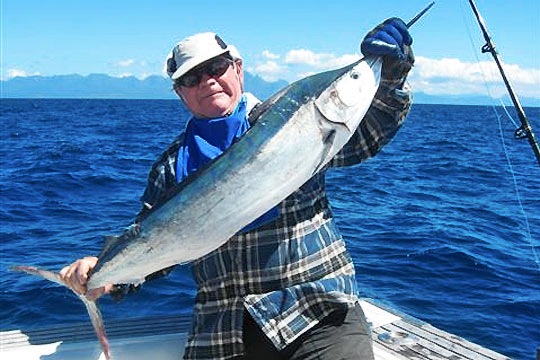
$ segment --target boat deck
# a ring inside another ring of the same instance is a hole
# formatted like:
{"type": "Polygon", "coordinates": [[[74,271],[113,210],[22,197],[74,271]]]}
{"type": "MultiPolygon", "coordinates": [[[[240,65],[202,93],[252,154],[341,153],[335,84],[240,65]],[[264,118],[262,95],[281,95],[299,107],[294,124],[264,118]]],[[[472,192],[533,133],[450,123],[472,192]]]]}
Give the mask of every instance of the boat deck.
{"type": "MultiPolygon", "coordinates": [[[[405,315],[401,315],[389,309],[385,309],[369,300],[362,300],[361,305],[372,328],[372,335],[376,360],[433,359],[448,359],[455,360],[466,359],[489,360],[510,359],[505,356],[485,348],[454,335],[435,328],[431,325],[405,315]]],[[[66,359],[91,360],[104,359],[89,321],[88,324],[64,326],[41,330],[23,331],[19,330],[0,332],[0,358],[4,360],[61,360],[66,359]]],[[[157,360],[179,359],[182,354],[190,318],[176,316],[115,321],[106,323],[112,351],[116,360],[146,359],[151,358],[157,360]]]]}

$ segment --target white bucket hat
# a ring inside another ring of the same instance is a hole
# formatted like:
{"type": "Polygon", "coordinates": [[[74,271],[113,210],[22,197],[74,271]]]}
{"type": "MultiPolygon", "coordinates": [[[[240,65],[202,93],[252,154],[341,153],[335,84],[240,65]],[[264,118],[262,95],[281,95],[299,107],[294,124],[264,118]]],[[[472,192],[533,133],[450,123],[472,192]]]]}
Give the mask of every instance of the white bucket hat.
{"type": "Polygon", "coordinates": [[[216,56],[229,52],[233,59],[241,59],[239,52],[233,45],[228,45],[216,34],[212,32],[206,32],[193,35],[184,39],[176,44],[166,59],[165,66],[165,70],[172,80],[177,79],[198,65],[216,56]]]}

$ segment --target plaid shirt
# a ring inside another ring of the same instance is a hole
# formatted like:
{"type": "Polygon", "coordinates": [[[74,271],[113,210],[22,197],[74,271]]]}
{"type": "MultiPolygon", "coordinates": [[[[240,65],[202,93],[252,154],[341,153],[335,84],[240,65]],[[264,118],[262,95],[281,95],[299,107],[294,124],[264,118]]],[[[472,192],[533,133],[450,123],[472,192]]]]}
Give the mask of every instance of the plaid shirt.
{"type": "MultiPolygon", "coordinates": [[[[368,112],[352,138],[327,166],[291,195],[279,204],[280,217],[251,231],[237,234],[218,249],[193,262],[193,275],[198,287],[192,325],[184,357],[188,359],[229,359],[243,354],[242,333],[244,310],[248,311],[277,349],[282,349],[333,311],[353,306],[358,299],[353,264],[344,242],[335,224],[325,191],[325,171],[332,167],[353,165],[375,155],[394,135],[402,123],[410,107],[410,92],[404,80],[414,60],[411,52],[409,62],[398,67],[385,64],[379,89],[368,112]]],[[[176,183],[176,163],[179,149],[182,145],[182,133],[167,149],[152,167],[142,200],[145,205],[141,213],[155,204],[164,193],[176,183]]],[[[151,278],[168,273],[170,268],[148,277],[151,278]]]]}

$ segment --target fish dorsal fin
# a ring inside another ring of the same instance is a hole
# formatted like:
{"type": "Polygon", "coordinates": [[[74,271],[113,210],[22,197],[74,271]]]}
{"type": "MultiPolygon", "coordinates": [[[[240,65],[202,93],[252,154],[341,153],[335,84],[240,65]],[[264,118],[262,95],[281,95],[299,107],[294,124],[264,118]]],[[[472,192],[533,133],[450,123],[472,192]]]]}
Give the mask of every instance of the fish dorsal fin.
{"type": "Polygon", "coordinates": [[[249,122],[252,127],[256,121],[269,109],[288,91],[290,86],[287,86],[276,93],[269,98],[265,101],[256,105],[250,110],[249,117],[249,122]]]}
{"type": "Polygon", "coordinates": [[[119,235],[106,235],[108,236],[104,236],[105,243],[103,249],[102,248],[102,253],[106,253],[107,252],[112,248],[116,247],[119,243],[123,241],[122,238],[123,235],[117,236],[119,235]]]}
{"type": "Polygon", "coordinates": [[[134,223],[130,227],[126,229],[122,235],[110,235],[104,236],[105,243],[103,248],[99,256],[100,260],[105,259],[108,253],[114,253],[115,249],[122,245],[124,243],[131,240],[136,237],[140,234],[140,226],[138,223],[134,223]]]}

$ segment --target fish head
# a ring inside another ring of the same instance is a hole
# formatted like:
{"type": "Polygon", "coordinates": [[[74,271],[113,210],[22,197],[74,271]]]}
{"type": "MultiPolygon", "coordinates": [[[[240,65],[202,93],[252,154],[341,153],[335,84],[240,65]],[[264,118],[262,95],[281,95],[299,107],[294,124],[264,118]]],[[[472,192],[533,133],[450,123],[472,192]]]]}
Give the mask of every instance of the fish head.
{"type": "Polygon", "coordinates": [[[378,88],[382,65],[382,61],[380,57],[366,57],[338,71],[339,76],[326,87],[320,94],[315,101],[315,105],[326,120],[335,124],[344,125],[351,134],[355,131],[368,109],[378,88]]]}

